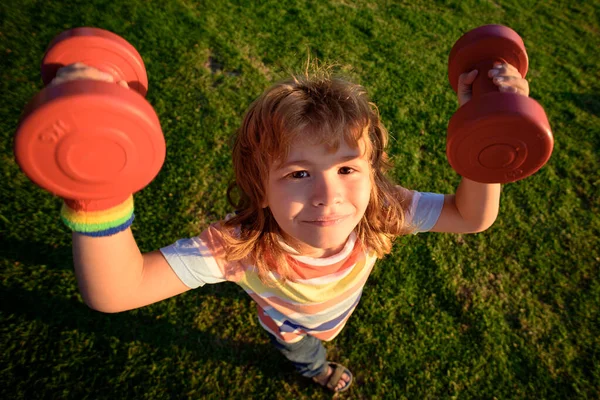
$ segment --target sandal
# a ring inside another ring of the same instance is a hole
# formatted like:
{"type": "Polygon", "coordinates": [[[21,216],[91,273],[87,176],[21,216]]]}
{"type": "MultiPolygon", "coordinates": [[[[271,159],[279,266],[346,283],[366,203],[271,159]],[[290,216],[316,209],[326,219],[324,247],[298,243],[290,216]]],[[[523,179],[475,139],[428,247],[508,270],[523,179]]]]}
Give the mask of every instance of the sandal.
{"type": "Polygon", "coordinates": [[[340,364],[333,362],[327,362],[332,371],[332,372],[326,384],[324,386],[318,379],[318,377],[312,377],[313,381],[332,391],[337,393],[342,392],[348,390],[352,383],[353,377],[350,371],[344,366],[340,364]],[[335,390],[336,387],[344,372],[350,377],[350,378],[346,385],[339,390],[335,390]]]}

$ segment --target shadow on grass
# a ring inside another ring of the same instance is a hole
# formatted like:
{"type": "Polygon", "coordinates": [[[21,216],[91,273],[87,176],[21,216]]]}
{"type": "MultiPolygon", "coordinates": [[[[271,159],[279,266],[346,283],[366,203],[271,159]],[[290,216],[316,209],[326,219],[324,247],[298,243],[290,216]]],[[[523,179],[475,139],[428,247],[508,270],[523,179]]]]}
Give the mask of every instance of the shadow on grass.
{"type": "Polygon", "coordinates": [[[463,288],[457,288],[458,292],[456,293],[450,290],[444,283],[448,282],[448,278],[432,254],[431,249],[427,246],[415,246],[415,257],[417,261],[415,263],[419,271],[415,276],[418,287],[423,289],[425,293],[431,293],[436,295],[436,307],[454,318],[457,323],[473,325],[472,317],[474,317],[469,311],[472,299],[470,293],[464,293],[463,288]]]}
{"type": "Polygon", "coordinates": [[[554,94],[557,98],[563,101],[569,101],[576,105],[579,109],[592,115],[600,118],[600,97],[595,93],[581,93],[563,92],[559,92],[554,94]]]}
{"type": "Polygon", "coordinates": [[[123,342],[141,341],[157,349],[165,357],[174,351],[170,348],[164,348],[166,344],[190,351],[196,360],[201,361],[210,359],[222,361],[232,365],[248,366],[253,365],[271,369],[273,364],[264,363],[265,354],[278,354],[270,344],[233,340],[217,337],[212,334],[192,329],[187,329],[172,323],[160,321],[148,315],[140,315],[134,311],[114,314],[106,314],[94,311],[75,300],[61,299],[40,291],[29,291],[13,287],[9,288],[4,287],[0,291],[1,306],[0,311],[6,315],[12,314],[41,322],[52,328],[58,328],[62,331],[77,330],[82,332],[99,334],[103,338],[114,337],[123,342]]]}
{"type": "MultiPolygon", "coordinates": [[[[562,120],[568,124],[569,124],[576,120],[577,116],[567,108],[564,107],[564,104],[570,103],[583,112],[593,117],[600,118],[600,97],[595,92],[589,93],[559,92],[554,92],[552,95],[556,101],[563,105],[561,111],[562,120]]],[[[591,134],[579,139],[588,141],[588,146],[583,146],[587,148],[591,145],[596,150],[600,150],[600,136],[591,134]]],[[[586,128],[590,124],[589,116],[587,119],[579,118],[586,128]]],[[[558,131],[554,133],[559,135],[554,138],[560,142],[560,135],[558,131]]],[[[549,121],[551,128],[553,125],[553,120],[549,121]]],[[[572,135],[574,132],[564,132],[572,135]]]]}
{"type": "MultiPolygon", "coordinates": [[[[184,312],[180,318],[176,316],[170,321],[160,320],[155,312],[144,308],[115,314],[99,313],[82,304],[78,296],[73,294],[69,298],[69,290],[62,287],[59,295],[54,294],[53,288],[60,284],[61,274],[44,279],[34,290],[23,288],[16,282],[0,284],[0,318],[5,324],[12,314],[21,320],[38,321],[45,325],[44,337],[34,338],[30,336],[21,338],[38,346],[31,349],[32,355],[44,348],[53,353],[62,348],[63,333],[78,331],[93,339],[92,352],[88,356],[95,358],[94,354],[104,355],[112,365],[124,365],[128,359],[127,345],[119,345],[117,354],[113,343],[131,343],[138,342],[150,348],[151,359],[161,360],[182,357],[201,363],[210,360],[224,363],[234,370],[238,368],[258,368],[265,375],[276,381],[290,381],[296,374],[293,368],[269,342],[266,334],[260,332],[245,340],[235,340],[193,328],[191,318],[188,324],[175,321],[188,318],[189,313],[184,312]]],[[[44,265],[49,270],[72,270],[71,247],[53,246],[41,243],[30,243],[8,240],[1,245],[2,258],[16,264],[13,268],[33,268],[37,265],[44,265]]],[[[204,297],[213,296],[229,300],[247,298],[246,294],[234,284],[209,285],[199,293],[189,292],[181,296],[197,296],[201,304],[204,297]]],[[[20,376],[25,380],[51,373],[52,365],[45,364],[24,366],[17,355],[4,354],[11,367],[13,376],[20,376]]],[[[84,355],[76,352],[66,354],[76,363],[84,355]]],[[[100,366],[91,364],[89,373],[94,376],[100,366]]],[[[109,375],[115,376],[115,367],[106,366],[109,375]]],[[[229,319],[229,315],[224,312],[215,318],[229,319]]],[[[297,381],[301,382],[299,375],[297,381]]]]}
{"type": "Polygon", "coordinates": [[[48,245],[47,243],[26,241],[22,240],[16,240],[12,238],[3,239],[0,249],[0,258],[9,260],[13,263],[17,263],[27,265],[52,265],[52,269],[69,270],[73,270],[73,265],[72,250],[71,246],[48,245]]]}
{"type": "MultiPolygon", "coordinates": [[[[240,379],[240,374],[267,378],[261,380],[273,383],[263,390],[273,390],[272,385],[294,384],[291,389],[293,393],[316,393],[322,390],[296,373],[293,367],[268,341],[264,334],[264,343],[254,337],[247,340],[232,340],[186,326],[158,320],[152,315],[140,315],[137,311],[115,314],[104,314],[92,310],[78,301],[53,297],[42,291],[29,291],[24,289],[0,287],[0,314],[4,324],[11,314],[26,323],[18,322],[28,333],[25,337],[9,335],[6,339],[20,341],[20,350],[4,349],[4,373],[12,377],[0,391],[10,394],[8,398],[33,398],[40,393],[50,397],[66,391],[78,397],[91,393],[98,398],[129,398],[140,395],[147,389],[171,392],[171,398],[180,398],[184,390],[191,390],[202,396],[210,394],[207,390],[224,390],[223,395],[230,389],[219,389],[219,383],[211,389],[204,384],[188,382],[192,376],[197,376],[193,366],[212,361],[211,365],[224,365],[231,373],[219,369],[212,378],[202,378],[207,382],[223,379],[240,379]],[[88,376],[84,380],[67,385],[68,389],[59,390],[56,374],[59,369],[61,376],[88,376]],[[126,381],[122,382],[125,365],[135,364],[135,374],[128,373],[126,381]],[[46,327],[27,327],[30,321],[42,322],[46,327]],[[132,361],[131,350],[137,348],[136,357],[142,357],[137,361],[132,361]],[[183,383],[180,368],[187,365],[184,375],[188,381],[183,383]],[[154,387],[158,373],[161,381],[170,382],[154,387]],[[152,365],[158,365],[159,371],[149,374],[152,365]],[[67,339],[75,333],[77,339],[67,339]]],[[[259,389],[255,387],[248,387],[249,392],[259,389]]],[[[236,394],[241,388],[230,388],[236,394]]],[[[17,321],[13,317],[11,326],[17,321]]]]}

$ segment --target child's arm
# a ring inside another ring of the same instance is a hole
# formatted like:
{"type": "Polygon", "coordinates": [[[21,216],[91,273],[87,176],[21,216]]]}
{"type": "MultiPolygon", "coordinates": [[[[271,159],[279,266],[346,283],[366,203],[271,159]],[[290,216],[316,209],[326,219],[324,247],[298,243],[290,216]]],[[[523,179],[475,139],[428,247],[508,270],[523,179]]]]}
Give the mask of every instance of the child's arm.
{"type": "Polygon", "coordinates": [[[99,237],[92,237],[73,232],[73,255],[75,271],[82,297],[88,306],[99,311],[110,313],[124,311],[144,306],[182,293],[190,289],[177,276],[169,265],[160,251],[141,254],[130,228],[111,236],[99,237]]]}
{"type": "MultiPolygon", "coordinates": [[[[445,195],[443,207],[440,215],[431,232],[470,233],[480,232],[489,228],[494,222],[498,214],[501,184],[487,184],[475,182],[463,177],[454,195],[445,195]]],[[[487,71],[487,76],[499,87],[499,91],[504,92],[518,93],[525,96],[529,95],[529,84],[512,65],[496,63],[491,71],[487,71]]],[[[463,74],[459,77],[458,98],[460,107],[471,99],[471,86],[479,71],[473,71],[463,74]]]]}
{"type": "Polygon", "coordinates": [[[468,233],[474,233],[483,231],[489,228],[494,222],[498,214],[501,184],[485,184],[472,181],[466,178],[462,178],[455,195],[445,195],[442,211],[438,220],[431,230],[433,232],[468,233]]]}
{"type": "MultiPolygon", "coordinates": [[[[144,306],[176,295],[190,289],[177,276],[160,251],[142,254],[139,249],[130,228],[110,236],[92,237],[73,232],[73,261],[79,289],[86,304],[96,310],[106,312],[118,312],[144,306]]],[[[82,64],[78,63],[61,68],[50,84],[55,85],[78,79],[89,79],[109,82],[113,82],[113,76],[82,64]]],[[[121,81],[120,86],[128,87],[127,82],[121,81]]]]}
{"type": "MultiPolygon", "coordinates": [[[[177,276],[160,251],[141,254],[129,227],[124,230],[110,236],[95,237],[83,235],[74,231],[72,235],[74,267],[80,291],[85,302],[91,308],[105,312],[118,312],[140,307],[181,293],[189,289],[177,276]]],[[[60,69],[50,85],[56,85],[69,81],[80,79],[89,79],[109,82],[113,82],[113,76],[81,63],[75,63],[60,69]]],[[[124,80],[117,83],[127,88],[128,86],[124,80]]]]}

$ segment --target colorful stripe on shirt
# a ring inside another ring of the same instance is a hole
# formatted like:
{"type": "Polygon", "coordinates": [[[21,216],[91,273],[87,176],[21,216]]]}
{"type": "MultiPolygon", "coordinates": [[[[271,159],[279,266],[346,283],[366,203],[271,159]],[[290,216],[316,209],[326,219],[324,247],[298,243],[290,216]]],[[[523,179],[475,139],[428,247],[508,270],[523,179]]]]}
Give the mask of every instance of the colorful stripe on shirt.
{"type": "MultiPolygon", "coordinates": [[[[363,247],[356,239],[355,233],[351,235],[343,250],[337,255],[323,259],[315,259],[319,265],[308,264],[312,258],[289,255],[294,278],[283,284],[277,283],[274,287],[261,282],[257,269],[250,265],[237,263],[238,270],[236,274],[231,274],[236,268],[222,258],[212,257],[211,254],[219,254],[222,250],[220,236],[216,228],[210,228],[199,236],[206,264],[212,270],[219,269],[222,274],[242,287],[256,301],[259,311],[259,321],[265,329],[283,341],[294,342],[309,334],[324,340],[331,340],[339,333],[359,302],[363,287],[377,258],[373,255],[367,255],[363,247]]],[[[277,278],[276,273],[271,273],[273,278],[277,278]]]]}

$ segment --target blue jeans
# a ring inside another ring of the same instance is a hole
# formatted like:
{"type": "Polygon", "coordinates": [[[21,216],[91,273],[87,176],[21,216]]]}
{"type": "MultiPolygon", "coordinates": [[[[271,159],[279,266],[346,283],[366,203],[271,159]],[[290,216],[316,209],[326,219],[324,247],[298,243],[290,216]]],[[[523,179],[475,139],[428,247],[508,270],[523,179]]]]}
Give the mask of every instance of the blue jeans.
{"type": "Polygon", "coordinates": [[[286,343],[277,339],[277,338],[268,332],[266,332],[275,346],[286,358],[290,360],[298,372],[305,377],[313,377],[327,371],[326,358],[326,350],[320,340],[307,334],[301,341],[294,343],[286,343]]]}

